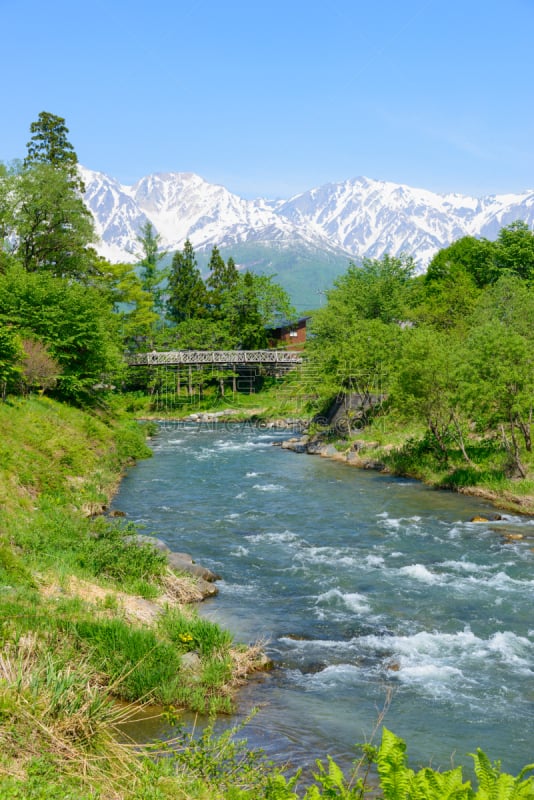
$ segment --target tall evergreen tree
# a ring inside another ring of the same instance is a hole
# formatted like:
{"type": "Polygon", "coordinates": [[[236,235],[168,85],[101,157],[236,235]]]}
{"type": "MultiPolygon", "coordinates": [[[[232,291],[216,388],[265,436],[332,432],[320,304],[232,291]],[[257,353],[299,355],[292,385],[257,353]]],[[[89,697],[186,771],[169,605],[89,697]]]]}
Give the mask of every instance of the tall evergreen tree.
{"type": "Polygon", "coordinates": [[[172,262],[168,283],[167,314],[172,321],[179,323],[201,317],[205,314],[206,300],[206,289],[197,265],[196,257],[191,242],[187,239],[182,250],[175,253],[172,262]]]}
{"type": "Polygon", "coordinates": [[[265,323],[260,313],[259,302],[253,275],[247,270],[239,282],[238,288],[235,292],[235,302],[236,326],[239,333],[241,347],[246,350],[260,348],[267,345],[267,333],[265,323]]]}
{"type": "Polygon", "coordinates": [[[142,250],[142,257],[140,261],[140,273],[142,289],[153,297],[154,310],[161,315],[164,309],[163,290],[162,284],[168,275],[168,271],[159,267],[160,263],[167,253],[160,251],[161,237],[155,230],[151,222],[148,221],[141,227],[140,234],[137,238],[142,250]]]}
{"type": "Polygon", "coordinates": [[[24,161],[24,167],[28,168],[38,164],[48,164],[65,172],[82,193],[85,188],[77,172],[78,159],[73,146],[67,138],[69,131],[65,123],[65,119],[42,110],[37,120],[31,124],[30,131],[33,135],[27,145],[27,155],[24,161]]]}
{"type": "Polygon", "coordinates": [[[228,297],[236,287],[239,281],[239,274],[232,258],[225,262],[216,246],[213,247],[208,267],[210,272],[207,282],[209,290],[209,304],[213,318],[221,320],[224,316],[224,307],[228,297]]]}

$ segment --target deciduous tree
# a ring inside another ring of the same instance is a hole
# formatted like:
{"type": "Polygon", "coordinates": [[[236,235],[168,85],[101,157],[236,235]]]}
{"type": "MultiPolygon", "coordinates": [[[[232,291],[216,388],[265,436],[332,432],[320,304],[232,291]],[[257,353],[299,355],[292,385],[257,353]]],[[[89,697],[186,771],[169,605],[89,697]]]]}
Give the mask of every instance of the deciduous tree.
{"type": "Polygon", "coordinates": [[[391,404],[406,418],[424,422],[443,459],[447,461],[452,443],[458,445],[466,462],[471,463],[467,454],[464,434],[465,420],[462,411],[460,366],[463,360],[462,342],[453,334],[424,326],[406,331],[403,338],[402,352],[393,382],[391,404]]]}
{"type": "Polygon", "coordinates": [[[8,389],[13,386],[14,382],[21,373],[21,366],[24,353],[20,339],[16,329],[11,324],[6,324],[5,318],[0,312],[0,398],[5,401],[8,389]]]}
{"type": "Polygon", "coordinates": [[[96,239],[93,219],[67,173],[49,164],[43,163],[29,167],[14,178],[10,195],[10,207],[8,223],[14,234],[15,241],[13,251],[15,256],[28,272],[45,270],[57,277],[73,278],[79,280],[88,280],[95,271],[93,253],[87,246],[96,239]]]}
{"type": "Polygon", "coordinates": [[[48,348],[37,340],[31,339],[25,339],[22,343],[24,354],[22,365],[22,380],[25,392],[37,389],[42,394],[56,385],[58,377],[61,372],[60,366],[50,353],[48,348]]]}
{"type": "Polygon", "coordinates": [[[507,273],[514,274],[527,281],[534,277],[534,234],[524,221],[518,220],[501,229],[496,244],[496,265],[498,274],[507,273]]]}
{"type": "Polygon", "coordinates": [[[79,401],[94,394],[94,385],[102,383],[109,383],[120,374],[123,367],[120,343],[117,330],[117,319],[99,289],[56,278],[48,273],[28,273],[19,266],[10,269],[0,277],[0,319],[17,330],[22,338],[37,339],[46,346],[50,354],[60,365],[61,373],[58,377],[57,392],[64,398],[79,401]]]}
{"type": "Polygon", "coordinates": [[[470,277],[478,288],[482,288],[493,282],[496,278],[495,265],[496,247],[495,243],[483,238],[479,239],[471,236],[465,236],[454,242],[449,246],[441,249],[432,259],[425,274],[425,284],[427,285],[456,280],[462,273],[470,277]]]}

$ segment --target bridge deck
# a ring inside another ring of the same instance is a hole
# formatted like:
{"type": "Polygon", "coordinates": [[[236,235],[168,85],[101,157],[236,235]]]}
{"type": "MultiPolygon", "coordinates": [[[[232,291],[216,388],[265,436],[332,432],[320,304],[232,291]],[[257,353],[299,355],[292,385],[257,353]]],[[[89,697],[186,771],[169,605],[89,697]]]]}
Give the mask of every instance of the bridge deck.
{"type": "Polygon", "coordinates": [[[211,351],[180,350],[161,352],[154,351],[141,353],[127,354],[126,361],[131,366],[192,364],[197,365],[203,364],[236,365],[258,364],[295,365],[302,363],[303,357],[302,352],[266,349],[262,350],[211,351]]]}

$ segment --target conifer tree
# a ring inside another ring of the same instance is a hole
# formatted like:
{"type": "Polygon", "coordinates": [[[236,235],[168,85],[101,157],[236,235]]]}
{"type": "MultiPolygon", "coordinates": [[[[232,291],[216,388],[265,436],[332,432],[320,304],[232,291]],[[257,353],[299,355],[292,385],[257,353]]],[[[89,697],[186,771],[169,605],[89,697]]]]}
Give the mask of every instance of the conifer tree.
{"type": "Polygon", "coordinates": [[[172,261],[168,284],[167,314],[171,320],[177,323],[201,317],[205,314],[206,302],[206,289],[197,265],[196,257],[191,242],[187,239],[182,250],[175,253],[172,261]]]}
{"type": "Polygon", "coordinates": [[[142,249],[142,257],[140,261],[140,275],[143,290],[152,296],[153,300],[154,310],[159,314],[163,313],[164,304],[162,283],[168,276],[168,270],[160,268],[159,264],[166,254],[165,252],[160,252],[160,248],[161,238],[154,228],[151,222],[149,220],[141,227],[140,234],[137,239],[142,249]]]}
{"type": "Polygon", "coordinates": [[[240,338],[242,348],[248,350],[267,346],[267,335],[265,321],[262,317],[259,305],[259,299],[253,274],[247,270],[241,278],[234,293],[235,299],[235,322],[240,338]]]}
{"type": "Polygon", "coordinates": [[[78,159],[73,146],[67,138],[69,131],[65,123],[65,119],[42,110],[37,121],[31,123],[30,131],[33,135],[27,145],[27,155],[24,161],[24,167],[28,168],[38,164],[47,164],[64,171],[82,193],[85,188],[77,172],[78,159]]]}
{"type": "Polygon", "coordinates": [[[234,260],[230,257],[227,264],[225,262],[216,246],[213,247],[208,267],[210,272],[207,282],[207,285],[210,290],[209,295],[209,304],[212,315],[214,319],[222,319],[225,314],[224,308],[229,297],[239,282],[239,275],[234,260]]]}

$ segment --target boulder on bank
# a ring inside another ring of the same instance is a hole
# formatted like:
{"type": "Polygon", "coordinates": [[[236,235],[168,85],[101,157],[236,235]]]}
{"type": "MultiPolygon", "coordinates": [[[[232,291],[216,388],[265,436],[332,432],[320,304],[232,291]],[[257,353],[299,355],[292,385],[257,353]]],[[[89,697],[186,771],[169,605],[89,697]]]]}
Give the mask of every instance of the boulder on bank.
{"type": "Polygon", "coordinates": [[[170,553],[171,551],[169,547],[162,540],[150,535],[137,534],[133,534],[125,537],[125,541],[141,546],[141,545],[148,544],[158,551],[165,553],[170,553]]]}
{"type": "MultiPolygon", "coordinates": [[[[129,541],[140,546],[148,544],[166,555],[168,564],[173,570],[193,576],[203,582],[207,586],[221,577],[207,568],[195,563],[194,559],[188,553],[174,552],[162,540],[152,536],[140,534],[134,534],[125,538],[129,541]]],[[[214,586],[209,588],[207,595],[203,589],[204,596],[209,596],[218,593],[214,586]]]]}
{"type": "Polygon", "coordinates": [[[219,579],[220,577],[207,568],[195,563],[193,560],[187,557],[183,558],[185,554],[170,552],[168,554],[168,561],[169,565],[173,570],[185,573],[200,578],[205,581],[211,583],[219,579]]]}
{"type": "Polygon", "coordinates": [[[280,447],[299,453],[305,453],[309,451],[307,449],[308,439],[307,435],[302,437],[293,437],[289,439],[282,442],[280,447]]]}

